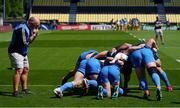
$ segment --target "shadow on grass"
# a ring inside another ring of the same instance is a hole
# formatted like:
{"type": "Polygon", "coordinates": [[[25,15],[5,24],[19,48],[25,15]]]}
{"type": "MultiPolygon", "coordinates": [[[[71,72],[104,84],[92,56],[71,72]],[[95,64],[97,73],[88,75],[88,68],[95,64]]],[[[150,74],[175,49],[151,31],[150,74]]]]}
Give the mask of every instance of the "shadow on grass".
{"type": "MultiPolygon", "coordinates": [[[[86,95],[82,95],[83,93],[83,89],[81,88],[76,88],[78,89],[73,89],[66,91],[63,93],[63,97],[67,97],[71,96],[73,98],[81,98],[85,96],[92,96],[93,101],[94,100],[97,100],[96,95],[97,97],[97,89],[91,88],[89,90],[87,94],[86,95]]],[[[138,88],[130,88],[129,90],[128,88],[127,95],[124,96],[127,97],[131,97],[144,100],[151,101],[156,101],[154,100],[148,99],[144,99],[144,98],[140,96],[134,95],[133,94],[141,93],[141,89],[140,91],[138,88]],[[130,93],[132,94],[129,94],[130,93]]],[[[54,95],[55,96],[49,98],[53,99],[58,98],[54,95]]]]}
{"type": "Polygon", "coordinates": [[[142,96],[138,96],[134,94],[141,93],[142,91],[143,90],[137,87],[132,87],[134,88],[128,88],[127,91],[126,90],[123,96],[128,97],[137,98],[138,99],[150,101],[155,101],[157,100],[148,99],[150,98],[146,99],[142,96]]]}
{"type": "Polygon", "coordinates": [[[180,88],[173,88],[173,90],[180,90],[180,88]]]}
{"type": "Polygon", "coordinates": [[[13,97],[12,94],[12,92],[4,92],[0,91],[0,96],[4,96],[13,97]]]}
{"type": "Polygon", "coordinates": [[[176,104],[180,104],[180,102],[172,102],[170,103],[176,104]]]}
{"type": "Polygon", "coordinates": [[[127,93],[126,97],[130,97],[139,99],[144,100],[151,101],[155,101],[157,100],[148,99],[150,98],[147,99],[143,98],[143,95],[142,97],[140,96],[128,94],[127,93]]]}
{"type": "Polygon", "coordinates": [[[16,97],[12,95],[12,92],[1,92],[0,90],[0,96],[8,97],[17,98],[22,98],[33,95],[35,93],[25,94],[24,94],[20,92],[18,96],[16,96],[16,97]]]}
{"type": "Polygon", "coordinates": [[[141,91],[135,91],[130,90],[126,91],[126,93],[141,93],[141,91]]]}

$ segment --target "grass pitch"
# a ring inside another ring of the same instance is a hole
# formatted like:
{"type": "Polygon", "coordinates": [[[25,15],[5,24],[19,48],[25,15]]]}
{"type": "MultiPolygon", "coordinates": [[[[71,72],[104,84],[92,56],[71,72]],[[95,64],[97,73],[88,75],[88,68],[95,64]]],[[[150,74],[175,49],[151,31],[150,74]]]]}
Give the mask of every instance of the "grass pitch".
{"type": "MultiPolygon", "coordinates": [[[[74,95],[72,95],[72,92],[66,92],[64,97],[61,99],[57,99],[52,92],[53,89],[60,84],[60,81],[63,75],[65,75],[69,70],[73,69],[78,56],[82,52],[86,50],[93,49],[99,51],[108,50],[113,47],[122,43],[127,42],[134,44],[137,43],[139,38],[149,39],[150,37],[154,37],[153,31],[128,32],[102,31],[45,31],[40,33],[39,37],[32,44],[29,50],[30,73],[29,74],[29,89],[34,93],[27,96],[22,96],[22,98],[15,98],[11,96],[12,88],[12,76],[14,72],[7,69],[10,65],[7,53],[7,48],[11,37],[11,33],[0,33],[0,107],[62,107],[122,107],[126,106],[141,107],[153,107],[157,106],[162,107],[180,107],[180,63],[177,61],[180,60],[180,31],[168,31],[164,32],[166,41],[165,46],[159,45],[159,54],[162,61],[163,68],[166,72],[172,85],[174,88],[173,92],[169,92],[165,91],[164,85],[163,81],[162,84],[163,100],[159,102],[156,101],[155,94],[155,88],[152,86],[150,87],[151,95],[149,100],[142,99],[143,93],[141,90],[137,90],[138,82],[134,72],[132,73],[131,78],[129,85],[130,90],[128,96],[124,96],[120,97],[116,100],[112,100],[107,98],[103,100],[96,100],[96,94],[91,93],[87,96],[81,97],[79,91],[74,91],[74,95]]],[[[148,79],[149,85],[153,85],[149,77],[148,79]]]]}

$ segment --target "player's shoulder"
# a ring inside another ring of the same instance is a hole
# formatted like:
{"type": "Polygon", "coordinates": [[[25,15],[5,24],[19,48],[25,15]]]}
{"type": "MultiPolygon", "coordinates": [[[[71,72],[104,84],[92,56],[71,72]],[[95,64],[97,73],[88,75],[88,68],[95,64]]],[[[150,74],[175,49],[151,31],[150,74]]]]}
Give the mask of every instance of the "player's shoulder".
{"type": "Polygon", "coordinates": [[[20,30],[20,29],[25,31],[29,31],[30,30],[27,25],[28,24],[22,23],[20,24],[18,24],[15,28],[14,30],[17,31],[15,30],[20,30]]]}

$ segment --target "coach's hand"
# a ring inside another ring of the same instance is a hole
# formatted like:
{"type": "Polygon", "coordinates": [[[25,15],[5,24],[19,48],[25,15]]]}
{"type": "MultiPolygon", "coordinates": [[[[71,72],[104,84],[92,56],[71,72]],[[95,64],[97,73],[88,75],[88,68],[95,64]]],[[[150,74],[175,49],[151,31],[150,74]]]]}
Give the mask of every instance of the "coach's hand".
{"type": "Polygon", "coordinates": [[[33,36],[35,37],[38,36],[38,31],[40,30],[36,29],[33,29],[32,37],[33,36]]]}

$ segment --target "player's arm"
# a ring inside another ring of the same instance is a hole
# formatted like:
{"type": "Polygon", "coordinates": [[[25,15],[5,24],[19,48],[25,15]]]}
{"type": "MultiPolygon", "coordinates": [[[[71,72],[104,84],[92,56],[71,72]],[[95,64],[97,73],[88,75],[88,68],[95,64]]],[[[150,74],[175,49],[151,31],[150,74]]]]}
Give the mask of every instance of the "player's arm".
{"type": "Polygon", "coordinates": [[[159,27],[159,24],[155,23],[155,27],[159,27]]]}
{"type": "Polygon", "coordinates": [[[121,53],[120,53],[116,54],[116,55],[110,62],[110,63],[114,63],[118,60],[121,59],[121,53]]]}
{"type": "Polygon", "coordinates": [[[38,35],[38,29],[33,29],[33,31],[32,35],[29,40],[30,43],[32,43],[38,35]]]}
{"type": "Polygon", "coordinates": [[[122,53],[118,53],[114,58],[111,62],[110,60],[110,63],[115,63],[116,62],[121,66],[125,65],[124,64],[124,60],[125,62],[127,58],[127,56],[125,57],[124,55],[124,58],[122,53]]]}
{"type": "Polygon", "coordinates": [[[124,61],[120,60],[117,61],[120,66],[123,66],[124,65],[124,61]]]}
{"type": "Polygon", "coordinates": [[[153,48],[151,49],[155,52],[157,52],[158,49],[157,48],[153,48]]]}
{"type": "Polygon", "coordinates": [[[164,25],[162,21],[159,25],[162,27],[164,25]]]}
{"type": "Polygon", "coordinates": [[[128,49],[131,45],[132,47],[132,45],[128,43],[124,43],[124,44],[114,47],[115,48],[119,51],[119,50],[123,50],[128,49]]]}
{"type": "Polygon", "coordinates": [[[152,44],[152,48],[158,49],[158,46],[156,42],[154,41],[152,44]]]}
{"type": "Polygon", "coordinates": [[[128,49],[128,53],[132,52],[132,51],[140,49],[144,47],[145,45],[146,44],[141,44],[137,46],[133,46],[128,49]]]}
{"type": "Polygon", "coordinates": [[[106,60],[107,61],[111,63],[111,61],[115,58],[111,57],[107,57],[106,60]]]}
{"type": "Polygon", "coordinates": [[[98,59],[106,56],[108,52],[109,51],[103,51],[101,52],[94,57],[94,58],[98,59]]]}
{"type": "Polygon", "coordinates": [[[34,41],[38,34],[38,29],[33,29],[32,37],[31,35],[29,39],[27,38],[25,29],[22,29],[22,39],[25,46],[27,46],[34,41]]]}
{"type": "Polygon", "coordinates": [[[22,39],[25,46],[28,46],[30,42],[29,41],[27,38],[25,31],[25,29],[22,29],[21,33],[22,31],[22,39]]]}

